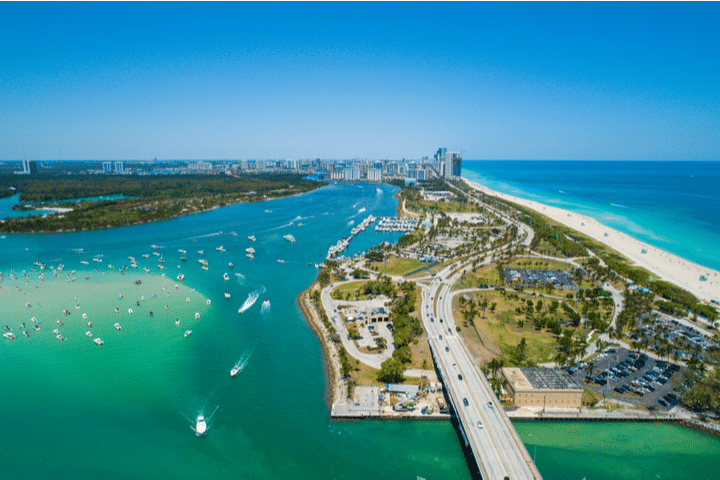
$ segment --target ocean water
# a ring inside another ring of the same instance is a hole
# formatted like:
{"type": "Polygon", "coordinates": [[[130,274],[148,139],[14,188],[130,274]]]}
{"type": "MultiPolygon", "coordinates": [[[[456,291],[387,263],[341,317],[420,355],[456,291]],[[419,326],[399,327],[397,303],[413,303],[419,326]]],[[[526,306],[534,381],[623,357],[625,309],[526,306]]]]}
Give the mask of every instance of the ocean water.
{"type": "Polygon", "coordinates": [[[720,229],[716,220],[720,217],[720,162],[704,161],[471,161],[463,161],[463,176],[497,191],[548,204],[593,217],[602,223],[650,244],[707,267],[720,270],[720,229]]]}
{"type": "MultiPolygon", "coordinates": [[[[394,187],[334,184],[298,197],[231,206],[172,220],[133,227],[74,233],[6,236],[0,240],[0,305],[0,327],[8,325],[18,338],[12,342],[0,338],[0,398],[4,416],[0,431],[1,479],[199,479],[380,479],[461,479],[470,477],[458,436],[450,422],[392,421],[330,422],[328,413],[327,381],[320,344],[303,319],[294,298],[313,281],[318,271],[312,265],[322,260],[328,248],[368,215],[395,215],[394,187]],[[191,429],[199,412],[210,418],[208,434],[200,439],[191,429]],[[134,256],[141,267],[121,275],[119,267],[131,264],[127,257],[134,256]],[[229,375],[231,367],[246,359],[243,371],[234,378],[229,375]],[[238,310],[252,293],[257,301],[241,315],[238,310]],[[98,347],[84,334],[88,330],[106,343],[98,347]],[[251,246],[257,251],[254,260],[245,257],[245,249],[251,246]],[[56,327],[67,340],[58,341],[52,331],[56,327]],[[201,270],[200,258],[208,260],[209,271],[201,270]],[[39,333],[32,329],[32,318],[41,323],[39,333]],[[294,244],[281,238],[288,233],[297,238],[294,244]]],[[[625,439],[625,433],[598,426],[592,431],[565,428],[562,440],[544,437],[538,446],[538,463],[545,478],[576,478],[562,464],[570,445],[607,432],[608,441],[625,439]]],[[[612,456],[603,444],[583,450],[583,475],[589,478],[641,478],[643,470],[625,456],[612,456]],[[620,471],[632,470],[634,477],[607,477],[608,461],[620,471]]],[[[639,435],[635,441],[659,472],[683,453],[671,458],[639,435]]],[[[398,236],[367,230],[351,242],[350,254],[398,236]]],[[[717,458],[718,439],[702,436],[694,440],[702,458],[717,458]]],[[[695,478],[709,478],[707,463],[688,461],[687,473],[695,478]]],[[[551,424],[525,424],[517,426],[529,446],[527,433],[540,432],[551,424]]],[[[686,431],[672,428],[662,434],[686,445],[686,431]]]]}

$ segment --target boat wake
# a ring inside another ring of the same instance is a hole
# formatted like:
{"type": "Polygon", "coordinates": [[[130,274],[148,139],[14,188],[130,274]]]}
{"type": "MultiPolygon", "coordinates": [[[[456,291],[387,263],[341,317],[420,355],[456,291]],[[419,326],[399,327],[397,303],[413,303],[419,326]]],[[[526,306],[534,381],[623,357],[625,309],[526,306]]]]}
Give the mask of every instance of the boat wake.
{"type": "Polygon", "coordinates": [[[241,307],[239,308],[238,313],[241,314],[248,310],[251,306],[252,307],[262,293],[264,293],[265,289],[266,288],[262,287],[262,291],[255,290],[248,295],[248,297],[241,307]]]}
{"type": "Polygon", "coordinates": [[[239,369],[237,373],[241,373],[244,369],[249,361],[250,358],[254,352],[254,349],[251,349],[251,350],[243,352],[243,354],[240,359],[234,366],[239,369]]]}
{"type": "Polygon", "coordinates": [[[271,306],[270,302],[267,298],[262,304],[261,309],[261,314],[266,315],[270,314],[271,310],[271,306]]]}
{"type": "Polygon", "coordinates": [[[191,237],[191,239],[195,239],[204,238],[222,235],[224,233],[221,231],[217,232],[208,234],[191,237]]]}
{"type": "Polygon", "coordinates": [[[626,209],[630,207],[628,207],[623,205],[612,203],[611,202],[611,206],[613,206],[621,208],[626,208],[626,209]]]}

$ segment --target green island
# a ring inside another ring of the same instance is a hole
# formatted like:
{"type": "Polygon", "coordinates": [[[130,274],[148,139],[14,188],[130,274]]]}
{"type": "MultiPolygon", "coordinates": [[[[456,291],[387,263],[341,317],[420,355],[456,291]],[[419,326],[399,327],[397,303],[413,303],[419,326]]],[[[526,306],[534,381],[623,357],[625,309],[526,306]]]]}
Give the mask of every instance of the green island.
{"type": "Polygon", "coordinates": [[[251,202],[290,196],[310,191],[323,185],[319,182],[305,179],[301,174],[271,174],[238,176],[178,174],[174,175],[131,175],[121,176],[99,175],[41,175],[29,177],[13,176],[0,176],[0,190],[4,198],[20,193],[20,204],[15,206],[14,210],[56,210],[46,215],[25,216],[4,219],[0,225],[0,233],[37,233],[74,231],[127,226],[165,220],[242,202],[251,202]],[[112,199],[94,199],[102,196],[119,196],[112,199]]]}

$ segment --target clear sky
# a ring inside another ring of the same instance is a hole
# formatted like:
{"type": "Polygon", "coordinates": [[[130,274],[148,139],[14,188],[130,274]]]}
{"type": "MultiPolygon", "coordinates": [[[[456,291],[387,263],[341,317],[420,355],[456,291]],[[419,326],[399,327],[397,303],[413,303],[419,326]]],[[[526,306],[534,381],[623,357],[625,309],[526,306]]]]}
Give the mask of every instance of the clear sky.
{"type": "Polygon", "coordinates": [[[271,3],[14,3],[0,2],[0,159],[86,159],[417,158],[432,154],[439,147],[462,151],[465,159],[720,159],[720,3],[636,3],[474,3],[271,3]]]}

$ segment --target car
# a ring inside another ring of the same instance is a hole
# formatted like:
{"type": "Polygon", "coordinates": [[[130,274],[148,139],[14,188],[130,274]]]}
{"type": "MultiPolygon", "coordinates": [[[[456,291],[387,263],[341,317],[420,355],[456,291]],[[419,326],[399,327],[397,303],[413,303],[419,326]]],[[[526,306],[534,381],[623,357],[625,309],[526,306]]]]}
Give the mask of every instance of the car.
{"type": "Polygon", "coordinates": [[[461,382],[462,380],[463,379],[461,374],[458,374],[458,378],[461,382]]]}
{"type": "Polygon", "coordinates": [[[479,421],[478,420],[477,425],[479,429],[483,429],[483,425],[481,421],[479,421]]]}
{"type": "Polygon", "coordinates": [[[453,368],[457,368],[455,363],[453,363],[453,368]]]}
{"type": "Polygon", "coordinates": [[[441,322],[439,323],[443,323],[443,320],[442,319],[438,320],[441,322]]]}
{"type": "Polygon", "coordinates": [[[451,335],[452,332],[450,328],[448,328],[448,333],[450,333],[451,335]]]}
{"type": "Polygon", "coordinates": [[[489,408],[493,408],[493,402],[491,401],[487,403],[487,404],[489,408]]]}
{"type": "Polygon", "coordinates": [[[469,403],[466,397],[465,399],[464,397],[463,402],[466,407],[469,406],[469,403]]]}
{"type": "Polygon", "coordinates": [[[442,340],[442,335],[439,335],[439,339],[442,340]]]}
{"type": "Polygon", "coordinates": [[[446,346],[445,349],[446,352],[449,352],[449,347],[446,346]]]}
{"type": "Polygon", "coordinates": [[[430,319],[433,324],[434,322],[434,318],[431,317],[430,319]]]}

